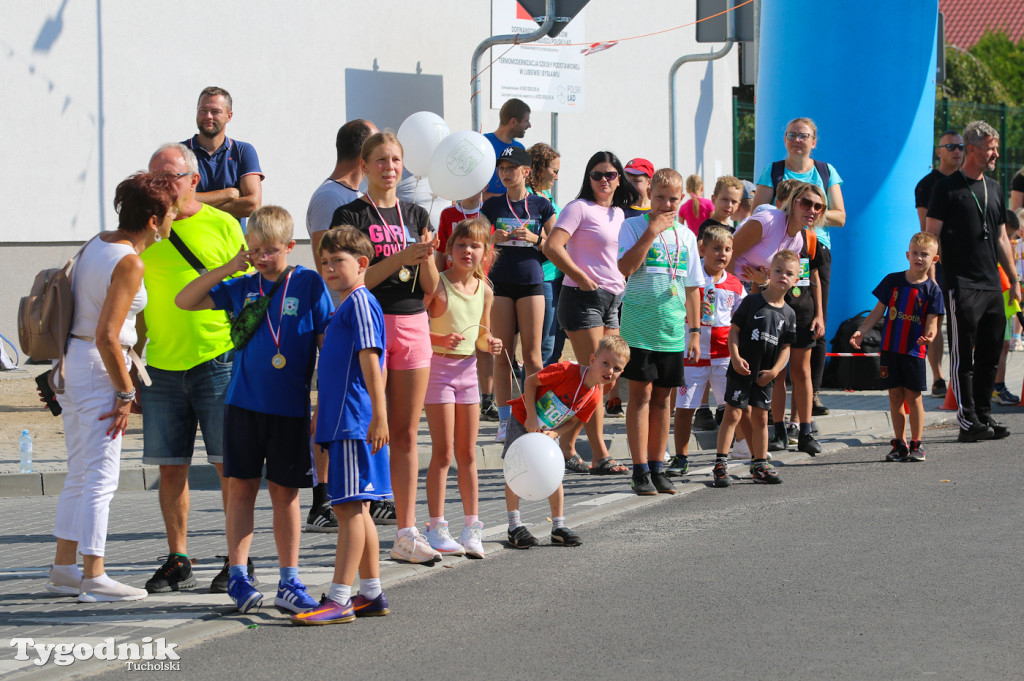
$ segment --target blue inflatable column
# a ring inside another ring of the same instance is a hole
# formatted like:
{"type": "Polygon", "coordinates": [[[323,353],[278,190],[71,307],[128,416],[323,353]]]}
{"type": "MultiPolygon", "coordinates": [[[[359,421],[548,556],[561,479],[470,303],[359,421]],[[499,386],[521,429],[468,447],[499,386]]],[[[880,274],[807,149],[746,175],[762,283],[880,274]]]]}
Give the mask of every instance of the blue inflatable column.
{"type": "Polygon", "coordinates": [[[827,337],[830,341],[841,321],[876,304],[870,292],[886,273],[907,268],[905,254],[910,236],[920,229],[913,194],[916,183],[928,173],[933,153],[938,0],[874,5],[870,3],[822,2],[818,0],[762,0],[756,110],[755,174],[759,174],[769,163],[787,157],[782,137],[787,121],[802,116],[813,118],[818,128],[818,144],[811,157],[832,163],[843,180],[842,188],[847,217],[844,227],[830,229],[833,256],[827,337]]]}

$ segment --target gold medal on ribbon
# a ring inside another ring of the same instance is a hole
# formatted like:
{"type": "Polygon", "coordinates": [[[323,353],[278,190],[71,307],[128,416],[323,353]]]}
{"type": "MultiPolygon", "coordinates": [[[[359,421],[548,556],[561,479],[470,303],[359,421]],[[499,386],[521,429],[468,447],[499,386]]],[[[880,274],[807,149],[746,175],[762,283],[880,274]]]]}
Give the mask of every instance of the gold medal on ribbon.
{"type": "Polygon", "coordinates": [[[403,266],[399,272],[399,277],[400,281],[404,282],[408,282],[411,278],[411,272],[408,268],[403,266]]]}
{"type": "Polygon", "coordinates": [[[271,362],[272,366],[276,369],[281,369],[285,367],[286,363],[286,359],[284,355],[279,352],[273,356],[271,362]]]}

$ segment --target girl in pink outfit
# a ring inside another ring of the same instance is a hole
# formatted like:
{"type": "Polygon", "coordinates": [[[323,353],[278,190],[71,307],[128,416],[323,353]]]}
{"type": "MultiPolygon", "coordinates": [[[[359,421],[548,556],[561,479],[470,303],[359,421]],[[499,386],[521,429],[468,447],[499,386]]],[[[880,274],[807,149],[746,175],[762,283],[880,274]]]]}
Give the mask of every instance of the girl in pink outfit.
{"type": "Polygon", "coordinates": [[[699,175],[693,174],[686,178],[685,185],[686,192],[690,198],[679,209],[679,219],[684,221],[690,230],[696,235],[700,225],[714,212],[714,203],[709,199],[703,198],[703,180],[699,175]]]}

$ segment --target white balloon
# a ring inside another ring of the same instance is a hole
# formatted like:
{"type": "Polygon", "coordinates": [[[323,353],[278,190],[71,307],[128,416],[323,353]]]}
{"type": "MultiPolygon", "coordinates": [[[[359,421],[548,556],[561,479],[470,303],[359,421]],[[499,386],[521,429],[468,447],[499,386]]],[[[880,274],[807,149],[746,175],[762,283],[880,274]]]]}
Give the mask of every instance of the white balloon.
{"type": "Polygon", "coordinates": [[[563,479],[565,468],[563,456],[556,442],[543,433],[528,433],[521,436],[509,446],[504,459],[504,476],[506,482],[514,493],[522,499],[533,500],[544,500],[557,490],[563,479]]]}
{"type": "Polygon", "coordinates": [[[459,131],[451,134],[438,144],[431,159],[429,177],[431,186],[436,195],[452,201],[460,201],[476,195],[487,186],[495,170],[496,156],[492,145],[485,136],[474,131],[459,131]]]}
{"type": "Polygon", "coordinates": [[[445,138],[450,135],[450,129],[447,123],[437,114],[427,111],[421,111],[408,116],[400,127],[397,135],[403,149],[403,164],[415,177],[423,177],[428,174],[433,153],[438,144],[445,138]]]}

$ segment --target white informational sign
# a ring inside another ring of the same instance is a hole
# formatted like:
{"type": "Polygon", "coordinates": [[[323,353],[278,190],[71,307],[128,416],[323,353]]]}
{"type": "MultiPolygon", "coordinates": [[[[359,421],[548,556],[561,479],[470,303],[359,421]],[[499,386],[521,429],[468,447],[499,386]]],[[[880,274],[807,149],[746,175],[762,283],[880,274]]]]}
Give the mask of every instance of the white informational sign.
{"type": "MultiPolygon", "coordinates": [[[[515,46],[501,45],[491,48],[491,59],[498,59],[490,68],[491,107],[498,110],[509,98],[518,98],[527,103],[533,112],[579,112],[583,110],[585,82],[583,45],[585,38],[585,10],[582,10],[554,39],[545,37],[538,41],[515,46]]],[[[528,34],[537,30],[539,26],[516,0],[492,0],[492,35],[528,34]]]]}

